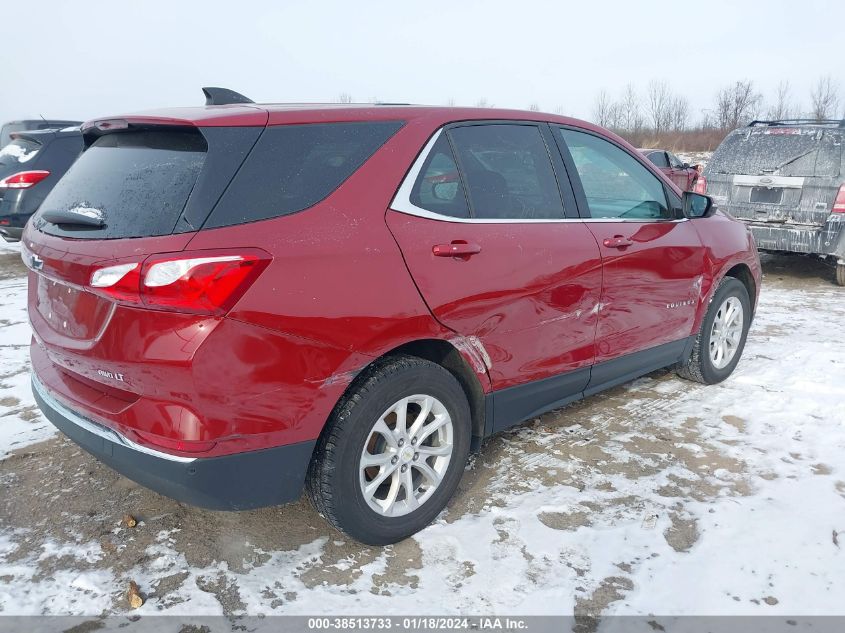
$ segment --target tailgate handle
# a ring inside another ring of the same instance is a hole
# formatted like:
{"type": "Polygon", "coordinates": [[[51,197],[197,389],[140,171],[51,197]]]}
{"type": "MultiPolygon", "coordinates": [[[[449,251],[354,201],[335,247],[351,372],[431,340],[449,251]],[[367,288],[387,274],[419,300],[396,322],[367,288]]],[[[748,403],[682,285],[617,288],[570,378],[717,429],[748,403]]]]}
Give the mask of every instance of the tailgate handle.
{"type": "Polygon", "coordinates": [[[432,251],[433,255],[439,257],[459,257],[468,258],[469,256],[477,254],[481,252],[481,246],[477,244],[468,242],[461,240],[454,240],[448,244],[440,244],[433,246],[432,251]]]}
{"type": "Polygon", "coordinates": [[[617,248],[621,249],[631,245],[633,243],[631,239],[625,237],[620,235],[617,235],[611,238],[605,238],[603,241],[604,246],[610,248],[617,248]]]}

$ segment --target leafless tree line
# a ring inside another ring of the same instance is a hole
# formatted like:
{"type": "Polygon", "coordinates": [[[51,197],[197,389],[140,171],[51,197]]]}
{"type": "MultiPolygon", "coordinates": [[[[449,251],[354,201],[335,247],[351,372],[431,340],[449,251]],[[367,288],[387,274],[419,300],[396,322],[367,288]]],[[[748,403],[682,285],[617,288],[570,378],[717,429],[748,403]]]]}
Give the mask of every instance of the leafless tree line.
{"type": "Polygon", "coordinates": [[[716,94],[712,106],[702,110],[700,119],[694,123],[691,119],[689,101],[684,97],[674,93],[665,81],[650,81],[642,97],[631,83],[626,86],[615,100],[605,90],[601,90],[595,98],[593,109],[593,121],[605,127],[629,134],[636,134],[646,131],[654,133],[679,132],[693,128],[699,129],[730,130],[744,125],[757,118],[778,119],[794,118],[827,119],[845,116],[839,109],[840,103],[838,86],[829,75],[818,79],[809,96],[809,108],[805,109],[795,101],[788,81],[780,82],[771,101],[767,104],[751,80],[739,80],[720,89],[716,94]]]}

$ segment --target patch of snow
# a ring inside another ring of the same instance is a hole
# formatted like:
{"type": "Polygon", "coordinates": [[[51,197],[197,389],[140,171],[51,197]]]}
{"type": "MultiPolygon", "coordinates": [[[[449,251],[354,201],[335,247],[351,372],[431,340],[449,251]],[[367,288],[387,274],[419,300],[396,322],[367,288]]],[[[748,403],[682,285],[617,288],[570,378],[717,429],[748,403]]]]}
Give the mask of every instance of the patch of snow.
{"type": "Polygon", "coordinates": [[[99,209],[83,205],[79,205],[69,209],[68,212],[76,214],[93,219],[102,220],[104,216],[104,212],[99,209]]]}
{"type": "MultiPolygon", "coordinates": [[[[214,615],[224,612],[219,600],[201,587],[214,579],[235,586],[245,614],[370,614],[445,613],[571,614],[610,582],[618,585],[618,598],[600,606],[605,614],[844,615],[845,556],[835,534],[845,534],[845,411],[841,381],[845,370],[845,339],[831,335],[830,325],[845,319],[845,292],[823,285],[763,288],[760,305],[742,361],[731,379],[707,388],[659,372],[493,440],[501,447],[493,464],[472,463],[471,469],[493,469],[495,476],[481,487],[469,487],[434,524],[412,539],[422,560],[396,560],[409,544],[380,548],[337,549],[342,542],[330,531],[299,547],[267,552],[260,562],[235,572],[222,560],[192,567],[170,530],[162,530],[131,574],[148,594],[163,578],[182,572],[187,578],[163,600],[153,598],[133,614],[214,615]],[[469,496],[479,501],[473,510],[459,510],[469,496]],[[567,524],[567,518],[581,514],[587,519],[567,524]]],[[[13,535],[0,530],[0,578],[0,611],[10,614],[43,613],[98,614],[113,609],[115,574],[108,568],[74,567],[35,577],[39,554],[17,558],[13,535]]],[[[0,282],[0,311],[12,324],[1,329],[3,382],[0,398],[8,395],[27,404],[24,305],[22,279],[0,282]]],[[[0,411],[0,453],[44,438],[37,424],[0,411]]],[[[62,556],[67,547],[57,543],[47,556],[62,556]]],[[[250,541],[249,533],[231,537],[250,541]]]]}
{"type": "Polygon", "coordinates": [[[0,148],[0,160],[4,157],[9,157],[13,159],[18,163],[26,163],[35,157],[40,149],[40,144],[34,147],[21,145],[14,141],[0,148]]]}

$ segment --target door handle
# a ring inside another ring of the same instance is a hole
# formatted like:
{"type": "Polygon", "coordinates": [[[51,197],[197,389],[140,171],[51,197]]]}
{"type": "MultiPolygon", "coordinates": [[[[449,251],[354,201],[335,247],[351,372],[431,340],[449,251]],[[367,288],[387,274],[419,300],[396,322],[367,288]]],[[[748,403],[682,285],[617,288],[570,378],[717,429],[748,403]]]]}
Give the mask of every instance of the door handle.
{"type": "Polygon", "coordinates": [[[477,244],[468,242],[461,240],[453,240],[450,244],[440,244],[433,246],[432,251],[433,255],[439,257],[457,257],[468,258],[469,256],[477,254],[481,252],[481,246],[477,244]]]}
{"type": "Polygon", "coordinates": [[[605,238],[603,241],[604,246],[608,248],[616,248],[621,249],[626,247],[632,245],[632,240],[628,238],[621,235],[616,235],[611,238],[605,238]]]}

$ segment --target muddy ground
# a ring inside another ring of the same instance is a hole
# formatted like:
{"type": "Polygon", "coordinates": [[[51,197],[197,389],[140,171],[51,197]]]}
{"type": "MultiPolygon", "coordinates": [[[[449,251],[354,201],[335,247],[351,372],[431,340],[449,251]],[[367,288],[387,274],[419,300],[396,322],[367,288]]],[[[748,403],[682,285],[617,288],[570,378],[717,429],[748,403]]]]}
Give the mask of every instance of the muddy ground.
{"type": "MultiPolygon", "coordinates": [[[[646,378],[578,403],[487,441],[466,472],[458,492],[437,524],[418,537],[387,548],[364,547],[331,530],[305,500],[283,507],[236,513],[212,512],[182,505],[141,487],[115,473],[60,436],[16,450],[0,463],[0,533],[7,538],[0,555],[6,574],[0,576],[0,612],[100,614],[130,612],[124,592],[129,579],[137,581],[146,601],[144,612],[221,613],[225,614],[302,612],[320,608],[383,609],[377,597],[398,596],[393,604],[420,608],[414,592],[433,594],[432,568],[442,581],[439,591],[466,597],[433,605],[436,611],[508,606],[523,611],[547,611],[531,602],[532,592],[555,586],[562,596],[561,609],[599,616],[646,582],[636,574],[652,558],[688,555],[702,539],[701,518],[724,499],[742,500],[755,494],[760,485],[784,475],[758,455],[772,453],[769,447],[756,446],[748,416],[729,413],[731,406],[708,407],[709,392],[661,370],[646,378]],[[578,535],[593,540],[595,532],[624,524],[650,533],[644,547],[621,548],[600,565],[591,548],[578,549],[578,535]],[[474,535],[475,519],[489,521],[490,542],[468,555],[459,542],[474,535]],[[485,587],[478,574],[519,574],[505,596],[485,587]],[[556,560],[536,543],[537,533],[566,540],[556,560]],[[555,504],[543,503],[543,490],[556,491],[555,504]],[[121,524],[128,513],[139,521],[133,529],[121,524]],[[527,527],[527,515],[535,516],[541,525],[527,527]]],[[[829,268],[814,259],[787,257],[765,257],[766,291],[783,298],[800,290],[818,311],[827,309],[827,297],[836,292],[829,268]]],[[[751,373],[756,362],[778,361],[770,354],[789,338],[790,327],[772,318],[758,321],[751,335],[767,345],[749,346],[740,368],[751,373]]],[[[839,466],[785,450],[776,459],[799,463],[845,490],[839,466]]],[[[6,414],[44,424],[31,402],[6,399],[6,414]]],[[[775,587],[728,599],[766,606],[782,600],[775,587]]],[[[17,255],[1,255],[0,279],[16,279],[23,274],[17,255]]],[[[734,385],[731,398],[756,397],[753,386],[734,385]]],[[[842,321],[841,301],[829,316],[842,321]]],[[[778,304],[786,318],[791,308],[778,304]]]]}

